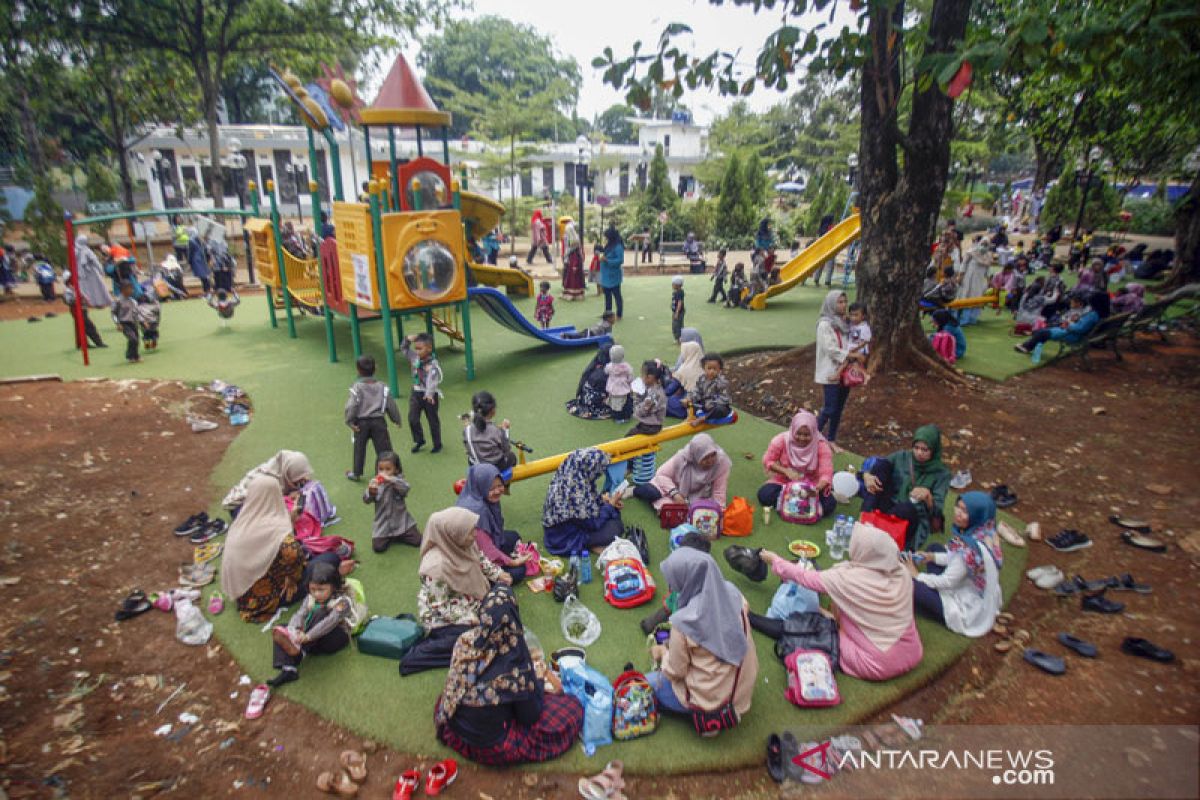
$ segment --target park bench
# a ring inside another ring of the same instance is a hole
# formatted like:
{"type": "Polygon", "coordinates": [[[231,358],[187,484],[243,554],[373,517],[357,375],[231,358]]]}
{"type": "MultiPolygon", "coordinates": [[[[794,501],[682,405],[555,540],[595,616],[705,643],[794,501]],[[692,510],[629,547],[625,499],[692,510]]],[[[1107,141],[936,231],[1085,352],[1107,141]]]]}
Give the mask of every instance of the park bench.
{"type": "MultiPolygon", "coordinates": [[[[658,267],[661,269],[667,266],[673,266],[674,264],[668,265],[667,260],[668,257],[680,257],[682,265],[690,266],[690,262],[683,252],[685,242],[681,241],[665,241],[660,244],[659,253],[659,260],[658,267]]],[[[702,256],[705,251],[704,242],[700,241],[697,242],[702,256]]]]}
{"type": "Polygon", "coordinates": [[[1059,340],[1059,349],[1050,361],[1056,361],[1078,354],[1085,370],[1092,371],[1091,353],[1092,349],[1107,349],[1111,346],[1112,351],[1117,361],[1124,360],[1118,348],[1118,339],[1124,334],[1126,325],[1134,316],[1129,313],[1110,316],[1103,320],[1090,332],[1086,338],[1074,343],[1059,340]]]}
{"type": "Polygon", "coordinates": [[[1147,304],[1133,316],[1126,326],[1126,331],[1131,347],[1136,347],[1136,336],[1140,333],[1157,333],[1162,341],[1167,341],[1164,329],[1165,315],[1172,306],[1183,301],[1195,301],[1200,295],[1200,284],[1189,284],[1162,296],[1154,302],[1147,304]]]}

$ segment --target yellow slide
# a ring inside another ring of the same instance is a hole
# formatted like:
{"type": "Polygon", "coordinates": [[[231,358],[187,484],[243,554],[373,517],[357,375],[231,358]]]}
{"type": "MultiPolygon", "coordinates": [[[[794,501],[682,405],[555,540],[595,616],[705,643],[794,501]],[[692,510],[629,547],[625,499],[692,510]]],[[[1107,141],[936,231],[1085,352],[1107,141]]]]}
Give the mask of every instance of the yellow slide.
{"type": "Polygon", "coordinates": [[[471,263],[467,264],[480,285],[505,289],[506,294],[517,294],[533,298],[535,294],[533,276],[519,268],[515,269],[505,266],[471,263]]]}
{"type": "MultiPolygon", "coordinates": [[[[480,239],[499,224],[504,211],[504,206],[496,201],[486,196],[462,190],[460,194],[460,205],[466,233],[480,239]]],[[[521,270],[514,270],[505,266],[470,263],[469,267],[480,285],[503,288],[507,294],[518,294],[530,297],[535,295],[533,277],[521,270]]]]}
{"type": "Polygon", "coordinates": [[[860,217],[858,213],[854,213],[833,227],[780,269],[780,283],[769,287],[767,291],[754,297],[750,304],[751,308],[757,310],[765,309],[768,298],[788,291],[812,274],[821,264],[834,257],[858,238],[860,234],[860,217]]]}

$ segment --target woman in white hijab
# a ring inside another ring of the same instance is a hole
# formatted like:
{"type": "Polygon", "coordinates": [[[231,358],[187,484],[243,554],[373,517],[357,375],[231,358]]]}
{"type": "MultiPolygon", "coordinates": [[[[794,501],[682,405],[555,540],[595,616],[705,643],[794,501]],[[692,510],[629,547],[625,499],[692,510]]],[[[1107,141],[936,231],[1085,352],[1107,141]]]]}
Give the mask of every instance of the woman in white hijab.
{"type": "Polygon", "coordinates": [[[846,320],[847,306],[847,296],[843,290],[834,290],[827,293],[822,305],[816,333],[815,380],[823,389],[823,405],[818,418],[818,429],[837,453],[835,442],[842,412],[849,395],[849,387],[841,385],[841,373],[849,356],[848,324],[846,320]]]}
{"type": "MultiPolygon", "coordinates": [[[[993,258],[987,243],[983,237],[978,237],[964,259],[963,275],[958,290],[958,299],[983,296],[988,287],[988,270],[992,262],[993,258]]],[[[981,308],[960,309],[958,317],[960,327],[976,323],[982,312],[981,308]]]]}

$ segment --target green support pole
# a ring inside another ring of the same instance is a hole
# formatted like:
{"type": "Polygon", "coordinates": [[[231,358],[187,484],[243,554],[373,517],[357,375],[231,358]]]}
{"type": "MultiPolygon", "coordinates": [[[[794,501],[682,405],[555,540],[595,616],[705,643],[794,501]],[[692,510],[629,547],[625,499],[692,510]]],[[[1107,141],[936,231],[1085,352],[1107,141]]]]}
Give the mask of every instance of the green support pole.
{"type": "Polygon", "coordinates": [[[396,330],[397,336],[400,341],[403,342],[405,338],[403,319],[404,321],[404,314],[397,314],[395,318],[396,330]]]}
{"type": "Polygon", "coordinates": [[[444,164],[449,168],[451,164],[448,139],[448,128],[444,126],[441,128],[442,136],[443,152],[444,164]]]}
{"type": "Polygon", "coordinates": [[[473,347],[470,317],[470,298],[469,296],[462,301],[462,327],[464,339],[466,368],[468,380],[474,380],[475,374],[473,352],[473,347]]]}
{"type": "Polygon", "coordinates": [[[273,328],[277,328],[278,324],[272,289],[269,285],[265,287],[271,326],[273,328]]]}
{"type": "MultiPolygon", "coordinates": [[[[314,232],[315,236],[320,236],[320,216],[322,212],[319,186],[316,178],[320,176],[314,132],[311,128],[307,128],[307,132],[310,166],[310,195],[314,232]]],[[[322,296],[322,304],[329,359],[331,363],[337,363],[337,355],[333,324],[333,315],[328,302],[325,285],[323,269],[318,256],[318,271],[320,275],[319,284],[322,296]]]]}
{"type": "MultiPolygon", "coordinates": [[[[251,198],[252,212],[254,217],[258,217],[260,214],[260,205],[259,192],[257,183],[251,182],[254,183],[254,189],[251,194],[251,198]]],[[[243,225],[245,221],[243,220],[243,225]]]]}
{"type": "Polygon", "coordinates": [[[399,211],[401,207],[396,145],[394,126],[388,125],[388,132],[390,155],[390,170],[392,175],[391,186],[393,195],[390,210],[395,211],[399,211]]]}
{"type": "MultiPolygon", "coordinates": [[[[372,172],[372,168],[373,164],[370,143],[370,139],[369,126],[363,125],[364,142],[366,159],[366,180],[368,183],[373,179],[372,172]]],[[[355,187],[354,193],[355,198],[359,197],[359,187],[355,187]]]]}
{"type": "Polygon", "coordinates": [[[460,172],[460,187],[462,191],[467,191],[469,190],[467,174],[467,171],[464,165],[460,172]]]}
{"type": "Polygon", "coordinates": [[[289,338],[296,338],[297,336],[290,294],[287,288],[287,276],[281,240],[279,233],[280,229],[280,217],[273,187],[269,192],[271,205],[271,216],[279,276],[281,294],[283,299],[289,334],[289,338]]]}
{"type": "Polygon", "coordinates": [[[377,278],[380,297],[380,311],[383,316],[383,328],[389,384],[393,397],[400,398],[396,366],[395,350],[389,318],[392,314],[388,297],[387,280],[382,241],[382,227],[380,209],[380,198],[372,193],[370,200],[377,278]]]}
{"type": "Polygon", "coordinates": [[[423,144],[421,128],[419,126],[415,129],[416,135],[416,141],[418,154],[418,158],[423,156],[423,144]]]}
{"type": "Polygon", "coordinates": [[[358,316],[357,305],[353,303],[349,303],[350,321],[351,326],[352,346],[355,360],[361,357],[362,353],[360,323],[358,316]]]}
{"type": "Polygon", "coordinates": [[[434,330],[432,309],[427,309],[424,313],[426,333],[432,338],[434,334],[434,330]]]}

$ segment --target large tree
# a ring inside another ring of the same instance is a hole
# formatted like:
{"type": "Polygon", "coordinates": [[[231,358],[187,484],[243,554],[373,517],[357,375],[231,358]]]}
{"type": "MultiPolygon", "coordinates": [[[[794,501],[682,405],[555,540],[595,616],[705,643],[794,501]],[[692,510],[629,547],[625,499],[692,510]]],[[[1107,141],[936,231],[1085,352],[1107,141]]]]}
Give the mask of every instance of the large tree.
{"type": "Polygon", "coordinates": [[[595,127],[600,132],[611,142],[619,144],[635,144],[638,140],[638,134],[634,126],[629,120],[637,116],[637,111],[633,107],[622,104],[615,104],[607,109],[598,116],[595,127]]]}
{"type": "MultiPolygon", "coordinates": [[[[275,59],[312,69],[318,60],[350,57],[379,46],[398,43],[423,23],[441,24],[448,9],[458,6],[457,0],[163,0],[151,4],[142,0],[79,0],[79,4],[66,4],[64,21],[80,25],[87,35],[120,48],[173,55],[187,64],[194,78],[209,139],[209,161],[215,168],[222,163],[217,114],[224,80],[237,69],[275,59]]],[[[211,169],[211,194],[216,207],[222,206],[224,194],[222,169],[211,169]]]]}
{"type": "Polygon", "coordinates": [[[425,71],[425,82],[433,100],[454,110],[452,134],[458,137],[479,127],[480,109],[516,98],[518,103],[534,98],[551,100],[549,108],[528,109],[530,133],[541,138],[552,138],[556,133],[572,141],[576,134],[570,114],[576,103],[582,80],[578,63],[570,56],[558,56],[552,41],[531,27],[494,16],[485,16],[475,19],[454,20],[424,41],[416,64],[425,71]],[[460,100],[465,96],[475,101],[468,105],[460,100]]]}

